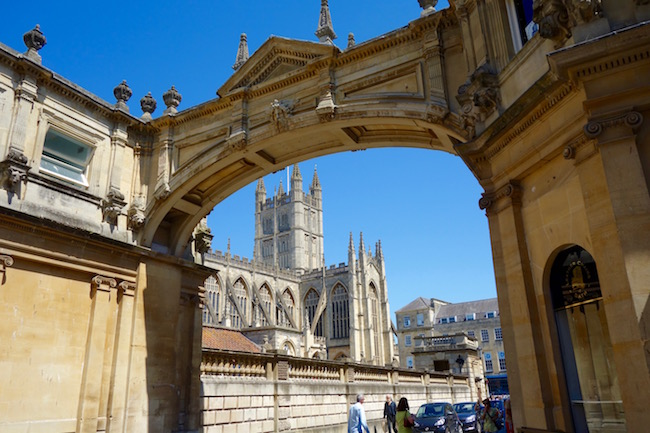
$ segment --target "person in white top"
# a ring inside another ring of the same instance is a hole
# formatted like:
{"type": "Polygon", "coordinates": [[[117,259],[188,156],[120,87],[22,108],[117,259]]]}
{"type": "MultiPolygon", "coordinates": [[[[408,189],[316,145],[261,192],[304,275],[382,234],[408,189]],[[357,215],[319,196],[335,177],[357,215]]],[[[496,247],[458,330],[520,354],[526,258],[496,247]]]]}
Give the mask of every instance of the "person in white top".
{"type": "Polygon", "coordinates": [[[367,424],[364,408],[362,406],[365,399],[363,394],[358,394],[356,398],[357,402],[350,407],[349,414],[348,429],[348,433],[371,433],[367,424]]]}

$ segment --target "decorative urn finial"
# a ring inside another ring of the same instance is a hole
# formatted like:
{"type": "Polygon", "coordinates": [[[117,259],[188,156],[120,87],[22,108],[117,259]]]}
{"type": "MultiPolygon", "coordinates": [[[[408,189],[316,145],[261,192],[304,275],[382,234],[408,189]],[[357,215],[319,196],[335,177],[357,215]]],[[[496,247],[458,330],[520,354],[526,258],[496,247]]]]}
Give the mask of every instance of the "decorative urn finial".
{"type": "Polygon", "coordinates": [[[114,95],[117,101],[115,105],[117,109],[122,109],[126,111],[130,111],[126,103],[132,95],[132,90],[128,86],[125,79],[119,85],[114,88],[114,95]]]}
{"type": "Polygon", "coordinates": [[[33,60],[39,63],[41,62],[41,56],[37,53],[46,43],[46,39],[40,29],[40,25],[38,23],[35,28],[25,33],[23,37],[24,42],[28,49],[26,55],[33,60]]]}
{"type": "Polygon", "coordinates": [[[351,47],[355,46],[355,40],[354,35],[351,31],[348,36],[348,41],[347,48],[351,48],[351,47]]]}
{"type": "Polygon", "coordinates": [[[435,6],[437,5],[438,1],[439,0],[418,0],[418,1],[420,5],[423,10],[421,13],[421,16],[425,16],[435,12],[435,6]]]}
{"type": "Polygon", "coordinates": [[[163,100],[167,108],[162,114],[173,114],[177,112],[177,108],[182,100],[182,95],[177,91],[173,85],[170,89],[163,94],[163,100]]]}
{"type": "Polygon", "coordinates": [[[151,92],[148,92],[140,101],[141,108],[143,112],[143,114],[141,118],[148,121],[152,119],[152,113],[156,110],[157,106],[157,101],[152,97],[151,92]]]}

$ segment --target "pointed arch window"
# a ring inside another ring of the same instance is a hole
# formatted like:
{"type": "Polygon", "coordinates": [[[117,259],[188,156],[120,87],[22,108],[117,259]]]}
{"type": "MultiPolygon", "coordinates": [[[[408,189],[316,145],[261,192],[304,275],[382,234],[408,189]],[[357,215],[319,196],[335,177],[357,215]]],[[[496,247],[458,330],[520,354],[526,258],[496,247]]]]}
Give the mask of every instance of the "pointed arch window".
{"type": "Polygon", "coordinates": [[[206,305],[203,310],[203,325],[217,325],[220,320],[220,309],[222,301],[222,297],[221,286],[218,280],[214,276],[210,276],[205,282],[205,299],[206,305]]]}
{"type": "Polygon", "coordinates": [[[259,302],[255,310],[255,321],[260,323],[262,327],[272,325],[267,319],[267,315],[270,317],[271,314],[272,298],[271,290],[267,284],[264,284],[259,291],[259,302]]]}
{"type": "Polygon", "coordinates": [[[241,329],[244,325],[244,321],[247,317],[249,309],[248,307],[249,301],[247,288],[243,280],[240,278],[233,284],[233,294],[243,317],[240,316],[234,305],[230,305],[230,312],[231,324],[234,328],[241,329]]]}
{"type": "Polygon", "coordinates": [[[377,290],[372,282],[369,288],[370,312],[371,316],[374,339],[375,355],[376,359],[379,360],[380,352],[380,339],[381,331],[379,319],[379,310],[377,290]]]}
{"type": "MultiPolygon", "coordinates": [[[[310,327],[313,322],[316,312],[318,304],[320,297],[316,290],[311,288],[305,297],[305,307],[307,311],[307,318],[308,316],[310,327]]],[[[322,313],[316,326],[314,335],[319,336],[323,336],[322,313]]]]}
{"type": "Polygon", "coordinates": [[[349,338],[349,302],[348,293],[344,286],[338,283],[332,292],[332,338],[336,339],[345,338],[349,338]]]}
{"type": "Polygon", "coordinates": [[[287,310],[286,314],[282,306],[278,305],[276,313],[276,318],[278,326],[291,327],[291,322],[288,317],[294,318],[294,314],[295,302],[293,296],[288,288],[282,293],[282,298],[287,310]],[[289,315],[289,317],[286,316],[289,315]]]}

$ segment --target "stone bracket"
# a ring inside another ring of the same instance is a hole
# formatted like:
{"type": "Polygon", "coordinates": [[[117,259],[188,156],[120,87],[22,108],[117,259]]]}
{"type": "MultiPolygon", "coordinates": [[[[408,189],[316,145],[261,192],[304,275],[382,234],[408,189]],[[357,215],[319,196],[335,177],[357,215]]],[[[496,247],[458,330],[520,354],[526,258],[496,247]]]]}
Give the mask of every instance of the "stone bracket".
{"type": "Polygon", "coordinates": [[[27,163],[28,159],[23,153],[15,149],[10,149],[5,160],[0,163],[1,186],[11,193],[15,194],[20,198],[22,184],[26,184],[28,172],[31,168],[27,163]]]}
{"type": "Polygon", "coordinates": [[[124,200],[124,195],[119,191],[112,188],[108,193],[106,198],[102,200],[101,204],[102,208],[103,218],[106,222],[112,225],[117,225],[117,220],[122,210],[126,204],[124,200]]]}

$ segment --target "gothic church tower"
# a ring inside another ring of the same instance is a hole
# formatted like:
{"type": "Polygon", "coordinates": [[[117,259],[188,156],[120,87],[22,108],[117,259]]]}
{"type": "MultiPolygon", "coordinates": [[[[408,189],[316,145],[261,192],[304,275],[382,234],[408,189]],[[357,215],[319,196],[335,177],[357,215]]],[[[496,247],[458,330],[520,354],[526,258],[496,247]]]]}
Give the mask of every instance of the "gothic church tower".
{"type": "Polygon", "coordinates": [[[281,182],[277,191],[271,198],[267,198],[264,184],[262,178],[258,182],[256,193],[255,260],[280,269],[292,269],[304,272],[308,272],[321,267],[323,258],[323,246],[322,191],[316,169],[308,195],[303,190],[303,181],[298,164],[294,164],[290,185],[290,190],[286,193],[281,182]]]}

